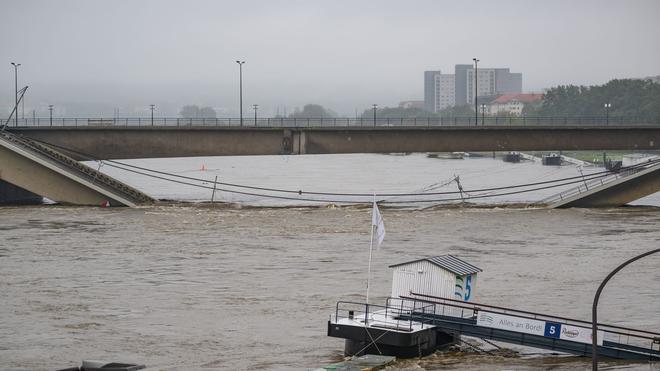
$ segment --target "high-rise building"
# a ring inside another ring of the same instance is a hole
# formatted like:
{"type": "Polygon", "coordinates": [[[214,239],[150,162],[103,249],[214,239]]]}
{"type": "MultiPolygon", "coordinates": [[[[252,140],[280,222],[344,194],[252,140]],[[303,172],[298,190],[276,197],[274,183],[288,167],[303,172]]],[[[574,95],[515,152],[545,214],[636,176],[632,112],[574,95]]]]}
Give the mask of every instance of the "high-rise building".
{"type": "MultiPolygon", "coordinates": [[[[509,68],[478,68],[477,85],[477,97],[492,96],[502,94],[518,94],[522,93],[522,73],[510,73],[509,68]]],[[[466,87],[465,96],[460,100],[466,102],[463,104],[474,104],[474,88],[475,83],[474,68],[471,66],[465,70],[466,77],[465,79],[466,87]]]]}
{"type": "Polygon", "coordinates": [[[460,64],[455,66],[455,105],[459,106],[467,104],[467,100],[468,78],[468,70],[470,70],[474,67],[472,65],[460,64]]]}
{"type": "MultiPolygon", "coordinates": [[[[468,64],[456,65],[454,75],[443,74],[439,71],[425,71],[425,109],[430,112],[437,112],[447,107],[474,104],[474,66],[468,64]]],[[[491,96],[501,94],[517,94],[522,93],[522,73],[510,73],[509,68],[479,68],[477,79],[477,96],[491,96]]]]}
{"type": "Polygon", "coordinates": [[[435,112],[434,106],[435,104],[435,93],[436,89],[435,82],[435,76],[441,74],[441,71],[424,71],[424,109],[429,112],[435,112]]]}
{"type": "Polygon", "coordinates": [[[440,74],[435,76],[435,93],[434,106],[433,112],[438,112],[448,107],[451,107],[455,105],[455,75],[451,74],[440,74]]]}

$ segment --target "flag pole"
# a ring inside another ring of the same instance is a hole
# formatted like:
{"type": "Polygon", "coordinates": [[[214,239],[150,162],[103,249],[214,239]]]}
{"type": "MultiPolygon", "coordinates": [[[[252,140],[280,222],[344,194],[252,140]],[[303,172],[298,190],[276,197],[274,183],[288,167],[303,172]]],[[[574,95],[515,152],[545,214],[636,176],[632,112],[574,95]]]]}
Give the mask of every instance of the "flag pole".
{"type": "MultiPolygon", "coordinates": [[[[370,247],[369,251],[368,270],[367,284],[366,301],[367,305],[369,302],[370,279],[371,273],[370,275],[371,269],[372,258],[373,244],[374,227],[373,220],[373,215],[370,224],[371,231],[370,236],[370,247]]],[[[374,192],[373,201],[373,202],[375,206],[376,199],[376,195],[374,192]]],[[[373,212],[373,206],[372,208],[372,214],[373,212]]]]}

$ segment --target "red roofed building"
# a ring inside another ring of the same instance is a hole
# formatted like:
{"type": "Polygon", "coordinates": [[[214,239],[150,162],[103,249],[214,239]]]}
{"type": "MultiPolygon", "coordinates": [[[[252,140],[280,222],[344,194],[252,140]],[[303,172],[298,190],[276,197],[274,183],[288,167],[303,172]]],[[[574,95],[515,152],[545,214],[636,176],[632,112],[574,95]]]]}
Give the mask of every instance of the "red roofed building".
{"type": "Polygon", "coordinates": [[[520,116],[525,105],[537,105],[541,103],[543,99],[543,94],[529,93],[524,93],[520,94],[505,94],[490,102],[488,109],[488,113],[492,115],[502,113],[506,113],[512,115],[520,116]]]}

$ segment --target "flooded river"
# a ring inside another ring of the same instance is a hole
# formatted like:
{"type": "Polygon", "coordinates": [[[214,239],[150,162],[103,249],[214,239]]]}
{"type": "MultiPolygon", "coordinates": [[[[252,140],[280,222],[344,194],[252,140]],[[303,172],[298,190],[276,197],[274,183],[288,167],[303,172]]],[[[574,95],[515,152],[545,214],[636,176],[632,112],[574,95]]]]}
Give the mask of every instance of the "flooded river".
{"type": "MultiPolygon", "coordinates": [[[[369,240],[370,209],[362,207],[259,208],[194,204],[111,209],[50,206],[0,208],[0,370],[50,370],[78,365],[82,358],[141,362],[156,370],[304,370],[341,360],[344,340],[326,337],[326,323],[338,300],[364,300],[369,240]]],[[[372,301],[383,302],[390,292],[391,272],[387,265],[429,255],[454,254],[481,268],[476,301],[589,320],[593,293],[607,273],[629,257],[659,247],[660,210],[652,206],[598,210],[563,210],[476,208],[433,208],[422,210],[383,208],[387,236],[373,259],[372,301]]],[[[387,156],[360,157],[356,155],[321,161],[315,165],[324,176],[310,172],[314,164],[301,164],[289,177],[279,177],[277,165],[252,161],[252,171],[238,170],[245,159],[179,160],[142,160],[175,171],[197,171],[200,162],[234,180],[277,186],[312,186],[318,189],[364,190],[383,189],[403,190],[419,188],[461,173],[468,184],[496,184],[554,175],[540,165],[505,173],[502,163],[487,159],[458,161],[387,156]],[[389,174],[380,162],[401,162],[389,174]],[[349,166],[348,174],[337,174],[338,166],[349,166]],[[427,167],[439,170],[429,176],[427,167]],[[263,170],[260,179],[253,170],[263,170]]],[[[621,272],[608,284],[601,299],[599,318],[608,323],[660,332],[660,255],[640,260],[621,272]]],[[[425,358],[397,362],[391,370],[589,369],[590,359],[541,355],[535,349],[512,347],[520,353],[514,357],[460,352],[435,354],[425,358]]],[[[208,194],[125,175],[123,179],[158,197],[204,199],[208,194]]],[[[610,369],[659,370],[659,365],[609,362],[610,369]]],[[[575,174],[574,167],[554,171],[575,174]]],[[[300,159],[279,158],[275,164],[300,159]]]]}

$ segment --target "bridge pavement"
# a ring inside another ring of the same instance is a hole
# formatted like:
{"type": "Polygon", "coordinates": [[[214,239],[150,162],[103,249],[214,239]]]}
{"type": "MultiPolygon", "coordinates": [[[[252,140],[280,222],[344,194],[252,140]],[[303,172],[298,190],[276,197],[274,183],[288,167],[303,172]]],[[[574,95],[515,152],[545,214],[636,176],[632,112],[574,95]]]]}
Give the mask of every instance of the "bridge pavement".
{"type": "MultiPolygon", "coordinates": [[[[633,125],[581,126],[574,125],[514,126],[387,126],[365,127],[354,126],[306,127],[246,127],[224,126],[100,126],[30,127],[8,128],[9,131],[100,159],[208,156],[305,154],[370,153],[470,151],[509,151],[602,150],[656,150],[660,141],[660,125],[637,124],[633,125]]],[[[72,157],[81,159],[85,157],[69,152],[72,157]]]]}

